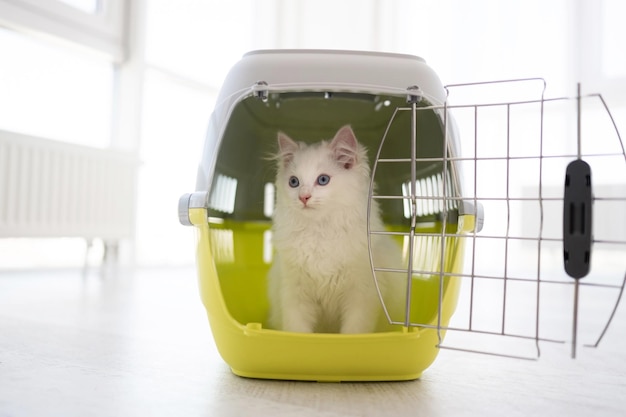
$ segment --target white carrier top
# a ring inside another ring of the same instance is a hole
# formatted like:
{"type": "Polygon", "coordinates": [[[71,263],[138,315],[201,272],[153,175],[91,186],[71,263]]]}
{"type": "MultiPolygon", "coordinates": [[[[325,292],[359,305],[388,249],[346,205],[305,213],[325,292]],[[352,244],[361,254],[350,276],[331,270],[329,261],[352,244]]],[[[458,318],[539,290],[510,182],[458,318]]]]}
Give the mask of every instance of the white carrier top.
{"type": "Polygon", "coordinates": [[[266,82],[269,87],[292,87],[302,89],[326,89],[333,87],[341,91],[348,91],[378,93],[401,93],[411,86],[417,85],[432,104],[441,104],[445,99],[445,94],[440,80],[436,74],[426,63],[424,59],[412,55],[389,53],[329,50],[288,50],[260,50],[247,53],[229,72],[223,84],[218,100],[218,105],[230,97],[260,81],[266,82]]]}
{"type": "MultiPolygon", "coordinates": [[[[330,50],[261,50],[247,53],[232,68],[224,80],[208,129],[204,150],[197,177],[196,190],[205,191],[209,188],[214,169],[216,151],[224,139],[226,127],[230,123],[236,109],[245,99],[255,96],[265,99],[273,94],[310,92],[329,94],[377,95],[400,98],[405,104],[407,95],[418,95],[426,105],[442,105],[446,96],[445,90],[439,78],[421,57],[403,54],[330,50]]],[[[249,123],[275,123],[276,112],[271,115],[258,113],[246,121],[238,120],[234,124],[249,123]]],[[[382,114],[362,115],[366,119],[372,117],[382,118],[382,114]]],[[[295,115],[288,110],[281,108],[282,114],[295,115]]],[[[258,138],[259,132],[242,132],[238,134],[253,134],[258,138]]],[[[250,152],[256,149],[248,143],[245,148],[250,152]]],[[[285,126],[273,126],[277,129],[285,126]]],[[[335,125],[330,128],[336,130],[335,125]]]]}

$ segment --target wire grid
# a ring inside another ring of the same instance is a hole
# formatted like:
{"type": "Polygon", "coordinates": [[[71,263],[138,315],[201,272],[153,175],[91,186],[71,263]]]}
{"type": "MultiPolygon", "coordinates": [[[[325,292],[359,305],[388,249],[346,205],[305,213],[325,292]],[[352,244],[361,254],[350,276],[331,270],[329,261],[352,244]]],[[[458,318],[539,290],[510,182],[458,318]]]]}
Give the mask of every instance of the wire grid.
{"type": "MultiPolygon", "coordinates": [[[[411,162],[410,185],[403,196],[377,196],[372,194],[372,199],[401,199],[409,208],[410,226],[408,232],[402,234],[409,243],[407,277],[407,292],[404,321],[393,320],[381,297],[389,323],[437,329],[441,348],[533,359],[540,357],[540,342],[561,343],[571,342],[571,353],[575,358],[578,341],[580,311],[584,311],[591,333],[597,335],[591,346],[598,346],[609,326],[621,299],[626,281],[626,265],[603,262],[621,257],[615,255],[626,248],[626,223],[620,218],[626,199],[626,152],[614,119],[604,99],[598,94],[580,96],[580,86],[576,97],[544,98],[545,80],[534,78],[530,79],[449,85],[446,90],[518,83],[538,83],[541,87],[537,98],[454,105],[447,100],[442,106],[417,107],[415,102],[395,112],[411,112],[411,156],[403,159],[379,159],[387,134],[383,137],[373,169],[373,181],[377,165],[383,163],[411,162]],[[599,269],[593,266],[588,277],[572,280],[563,270],[562,234],[563,190],[566,163],[577,159],[587,160],[591,164],[595,187],[593,200],[596,224],[599,217],[614,216],[607,230],[594,230],[592,255],[598,258],[599,269]],[[411,284],[415,275],[439,275],[439,308],[436,322],[411,322],[411,284]],[[416,151],[421,139],[416,134],[416,114],[421,111],[435,111],[440,115],[444,129],[443,149],[447,150],[441,158],[416,158],[416,151]],[[481,232],[450,233],[446,227],[450,213],[457,211],[463,201],[471,201],[473,207],[485,206],[485,225],[495,218],[494,224],[481,232]],[[456,315],[450,325],[441,325],[441,312],[444,279],[461,278],[463,290],[456,315]],[[466,249],[466,262],[462,273],[447,272],[444,262],[451,239],[464,240],[466,249]],[[440,208],[439,219],[442,224],[441,233],[420,233],[415,229],[424,206],[440,208]],[[415,164],[421,162],[442,162],[442,171],[427,189],[417,186],[425,180],[416,176],[415,164]],[[584,101],[596,101],[590,112],[605,115],[603,127],[585,128],[582,107],[584,101]],[[467,122],[461,129],[471,147],[464,153],[458,152],[452,139],[458,115],[467,122]],[[444,333],[456,333],[480,337],[459,339],[461,343],[443,343],[444,333]],[[566,121],[552,125],[547,121],[556,112],[548,107],[557,103],[566,121]],[[486,178],[499,184],[499,191],[485,191],[486,178]],[[432,245],[415,244],[426,238],[440,247],[434,257],[432,245]],[[559,312],[557,320],[543,320],[549,310],[559,312]],[[587,290],[588,296],[581,302],[581,289],[587,290]],[[497,130],[490,138],[484,131],[497,130]],[[424,262],[423,257],[436,258],[431,262],[424,262]],[[531,350],[519,346],[532,343],[531,350]],[[572,116],[576,121],[575,127],[571,127],[572,116]],[[596,135],[605,135],[601,142],[596,135]]],[[[372,265],[374,276],[389,269],[372,265]]],[[[370,230],[369,234],[384,234],[388,232],[370,230]]]]}

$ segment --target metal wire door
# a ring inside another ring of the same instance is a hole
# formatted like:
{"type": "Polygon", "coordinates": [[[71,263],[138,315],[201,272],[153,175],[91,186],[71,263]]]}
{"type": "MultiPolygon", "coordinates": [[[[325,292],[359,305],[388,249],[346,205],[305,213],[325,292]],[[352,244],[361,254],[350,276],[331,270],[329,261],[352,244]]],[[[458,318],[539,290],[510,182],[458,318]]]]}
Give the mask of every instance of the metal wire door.
{"type": "MultiPolygon", "coordinates": [[[[582,95],[579,87],[575,97],[545,98],[546,83],[542,78],[448,85],[448,98],[443,105],[420,104],[419,89],[409,93],[406,107],[398,108],[389,124],[393,124],[397,114],[407,111],[411,116],[411,126],[404,139],[411,141],[410,154],[402,158],[383,158],[381,153],[389,139],[385,132],[373,165],[372,184],[376,179],[377,168],[385,164],[410,164],[409,175],[399,195],[376,195],[372,185],[370,200],[398,199],[403,201],[408,222],[404,231],[367,230],[370,236],[377,234],[401,235],[408,244],[407,269],[393,271],[406,280],[405,315],[400,319],[389,314],[390,306],[381,298],[389,322],[408,327],[435,327],[440,334],[438,347],[530,359],[540,357],[542,343],[571,343],[571,356],[576,357],[580,334],[590,338],[586,346],[598,346],[609,326],[621,299],[626,281],[626,219],[626,152],[614,119],[604,98],[600,94],[582,95]],[[412,319],[412,283],[420,275],[438,275],[440,288],[437,317],[441,317],[441,301],[445,279],[461,279],[463,288],[455,316],[449,325],[438,320],[419,322],[412,319]],[[440,117],[443,134],[441,152],[438,157],[419,155],[419,147],[430,137],[419,137],[419,112],[434,112],[440,117]],[[461,271],[453,271],[448,266],[452,242],[463,241],[464,251],[465,265],[461,271]],[[492,94],[507,90],[512,86],[524,93],[512,99],[492,99],[492,94]],[[433,216],[440,226],[436,231],[421,232],[419,222],[432,221],[433,216]],[[545,319],[547,310],[559,312],[558,319],[545,319]],[[459,149],[454,139],[457,131],[461,134],[463,149],[459,149]],[[443,337],[445,333],[462,335],[457,338],[443,337]],[[438,255],[433,256],[433,245],[437,245],[438,255]],[[468,226],[461,223],[470,220],[475,223],[468,226]],[[481,103],[476,97],[487,97],[481,103]]],[[[374,277],[389,271],[371,263],[374,277]]]]}

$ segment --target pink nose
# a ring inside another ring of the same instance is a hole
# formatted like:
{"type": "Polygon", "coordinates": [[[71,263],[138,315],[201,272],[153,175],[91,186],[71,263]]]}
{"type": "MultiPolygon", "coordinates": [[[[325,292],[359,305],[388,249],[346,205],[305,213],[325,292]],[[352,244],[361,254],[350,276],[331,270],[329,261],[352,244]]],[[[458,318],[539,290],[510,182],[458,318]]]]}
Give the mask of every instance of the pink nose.
{"type": "Polygon", "coordinates": [[[299,196],[300,201],[305,205],[306,205],[308,201],[311,197],[311,195],[309,194],[304,194],[299,196]]]}

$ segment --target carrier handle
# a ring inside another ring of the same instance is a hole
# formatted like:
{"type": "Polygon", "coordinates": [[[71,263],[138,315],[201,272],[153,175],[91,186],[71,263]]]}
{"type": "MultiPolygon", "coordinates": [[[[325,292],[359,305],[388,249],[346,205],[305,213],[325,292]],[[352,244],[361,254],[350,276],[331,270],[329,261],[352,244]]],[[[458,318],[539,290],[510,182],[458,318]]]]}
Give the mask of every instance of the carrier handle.
{"type": "Polygon", "coordinates": [[[590,166],[584,160],[578,159],[569,163],[566,170],[563,206],[563,255],[565,270],[570,277],[580,279],[589,273],[590,267],[592,236],[592,195],[591,172],[590,166]]]}
{"type": "Polygon", "coordinates": [[[482,230],[484,223],[484,210],[483,206],[480,202],[471,200],[460,200],[458,207],[459,220],[458,221],[458,228],[459,232],[468,233],[477,233],[482,230]]]}
{"type": "Polygon", "coordinates": [[[179,221],[182,225],[187,226],[191,226],[194,224],[191,220],[189,210],[193,208],[207,208],[207,192],[199,191],[200,192],[188,193],[184,194],[179,198],[178,209],[178,213],[179,221]]]}

